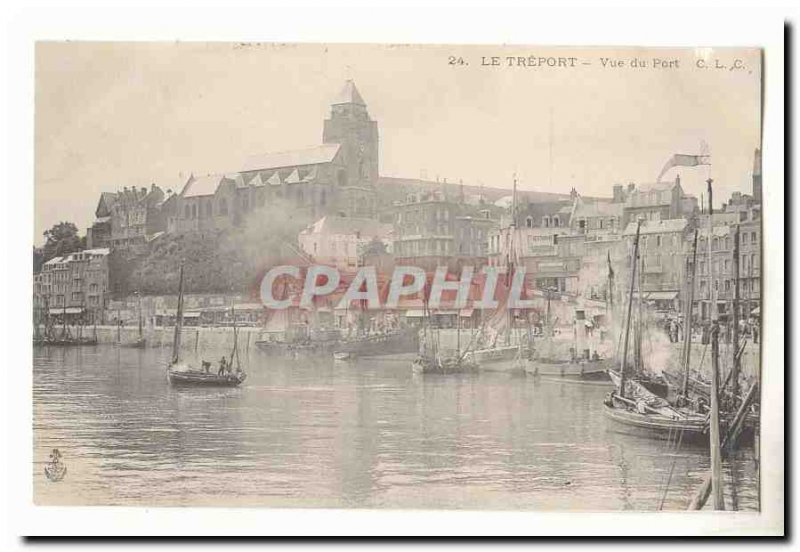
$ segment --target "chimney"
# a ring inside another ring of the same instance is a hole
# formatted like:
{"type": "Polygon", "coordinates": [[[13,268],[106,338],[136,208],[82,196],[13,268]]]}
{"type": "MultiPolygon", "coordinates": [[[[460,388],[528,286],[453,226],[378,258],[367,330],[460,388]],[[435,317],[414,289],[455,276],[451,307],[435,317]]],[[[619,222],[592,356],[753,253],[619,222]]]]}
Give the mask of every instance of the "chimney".
{"type": "Polygon", "coordinates": [[[615,184],[613,187],[613,196],[612,201],[615,203],[619,203],[624,201],[623,194],[623,186],[619,184],[615,184]]]}
{"type": "Polygon", "coordinates": [[[676,175],[676,181],[675,179],[676,185],[680,185],[680,175],[678,175],[680,174],[676,175]]]}

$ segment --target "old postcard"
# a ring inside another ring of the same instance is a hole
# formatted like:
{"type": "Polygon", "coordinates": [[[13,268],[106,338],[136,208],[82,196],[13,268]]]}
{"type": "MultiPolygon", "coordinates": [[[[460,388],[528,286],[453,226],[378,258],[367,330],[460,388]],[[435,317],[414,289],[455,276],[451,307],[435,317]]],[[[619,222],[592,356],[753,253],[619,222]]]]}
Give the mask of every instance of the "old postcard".
{"type": "Polygon", "coordinates": [[[762,224],[762,51],[755,48],[680,48],[336,44],[39,42],[35,58],[35,217],[33,260],[33,499],[40,506],[191,506],[295,508],[566,511],[595,512],[717,510],[759,512],[762,508],[762,380],[775,366],[762,366],[762,224]]]}

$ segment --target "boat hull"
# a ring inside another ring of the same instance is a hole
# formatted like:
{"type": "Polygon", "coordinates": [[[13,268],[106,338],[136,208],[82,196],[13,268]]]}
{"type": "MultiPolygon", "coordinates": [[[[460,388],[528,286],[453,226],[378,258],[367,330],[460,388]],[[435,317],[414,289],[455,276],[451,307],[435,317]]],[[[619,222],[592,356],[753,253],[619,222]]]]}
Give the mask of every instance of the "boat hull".
{"type": "Polygon", "coordinates": [[[476,363],[463,359],[459,361],[448,360],[438,363],[428,359],[417,358],[412,364],[412,371],[416,374],[433,374],[446,375],[457,374],[474,373],[478,371],[479,367],[476,363]]]}
{"type": "Polygon", "coordinates": [[[167,374],[169,382],[174,386],[209,387],[235,387],[241,384],[245,380],[246,376],[243,372],[239,375],[233,374],[220,375],[197,371],[176,371],[168,370],[167,374]]]}
{"type": "Polygon", "coordinates": [[[679,439],[683,442],[708,443],[709,437],[706,430],[707,425],[704,419],[695,419],[677,420],[655,414],[643,414],[626,408],[604,404],[604,415],[612,424],[613,431],[654,439],[675,441],[679,439]]]}
{"type": "Polygon", "coordinates": [[[573,379],[605,381],[609,379],[607,371],[613,364],[612,360],[603,359],[594,361],[576,362],[565,361],[563,362],[547,362],[535,360],[526,361],[525,371],[528,375],[548,377],[568,378],[573,379]]]}
{"type": "Polygon", "coordinates": [[[528,362],[524,355],[516,345],[511,347],[501,347],[486,349],[479,349],[465,354],[464,359],[479,366],[481,371],[516,372],[523,372],[528,362]]]}

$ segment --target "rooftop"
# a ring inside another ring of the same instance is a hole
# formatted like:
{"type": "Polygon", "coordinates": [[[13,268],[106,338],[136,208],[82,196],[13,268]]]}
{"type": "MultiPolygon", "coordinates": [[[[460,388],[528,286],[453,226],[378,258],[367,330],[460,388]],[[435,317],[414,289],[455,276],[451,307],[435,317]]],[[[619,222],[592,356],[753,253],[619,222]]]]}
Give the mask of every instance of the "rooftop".
{"type": "Polygon", "coordinates": [[[365,102],[357,89],[353,80],[347,80],[344,86],[332,103],[332,105],[349,104],[358,104],[356,105],[366,106],[365,102]]]}
{"type": "Polygon", "coordinates": [[[340,148],[340,144],[325,144],[322,145],[287,151],[250,156],[244,163],[242,170],[244,172],[291,167],[329,163],[334,159],[340,148]]]}
{"type": "Polygon", "coordinates": [[[352,235],[359,234],[365,236],[388,236],[392,230],[392,224],[385,224],[373,219],[336,216],[324,216],[302,231],[306,234],[335,234],[352,235]]]}
{"type": "MultiPolygon", "coordinates": [[[[641,226],[640,235],[676,232],[681,232],[687,227],[688,223],[686,219],[669,219],[658,221],[643,221],[641,226]]],[[[624,236],[635,235],[636,231],[636,222],[629,223],[624,232],[624,236]]]]}

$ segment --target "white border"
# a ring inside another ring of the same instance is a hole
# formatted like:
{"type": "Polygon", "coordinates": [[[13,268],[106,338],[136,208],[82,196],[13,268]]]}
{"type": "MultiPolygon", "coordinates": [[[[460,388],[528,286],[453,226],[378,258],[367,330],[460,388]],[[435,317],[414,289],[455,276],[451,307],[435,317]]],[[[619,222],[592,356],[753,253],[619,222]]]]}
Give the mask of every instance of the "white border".
{"type": "Polygon", "coordinates": [[[265,535],[620,535],[753,534],[782,533],[783,505],[783,188],[783,13],[763,7],[745,10],[727,8],[701,9],[688,2],[672,2],[668,8],[630,9],[563,7],[558,8],[450,7],[413,9],[408,6],[378,10],[370,3],[359,9],[295,7],[263,7],[255,10],[166,7],[148,1],[133,9],[59,8],[36,11],[18,9],[9,17],[5,45],[8,126],[6,130],[5,230],[6,266],[14,268],[1,273],[6,297],[2,333],[6,338],[7,359],[3,369],[6,397],[2,461],[6,467],[6,502],[12,534],[99,535],[265,535]],[[764,387],[770,398],[763,403],[763,514],[596,514],[548,513],[348,511],[239,509],[223,513],[217,509],[39,508],[31,503],[31,385],[27,375],[31,360],[29,328],[30,253],[33,206],[33,40],[68,38],[101,40],[189,40],[567,44],[575,45],[758,46],[765,47],[766,88],[763,172],[765,201],[764,256],[765,288],[764,387]]]}

